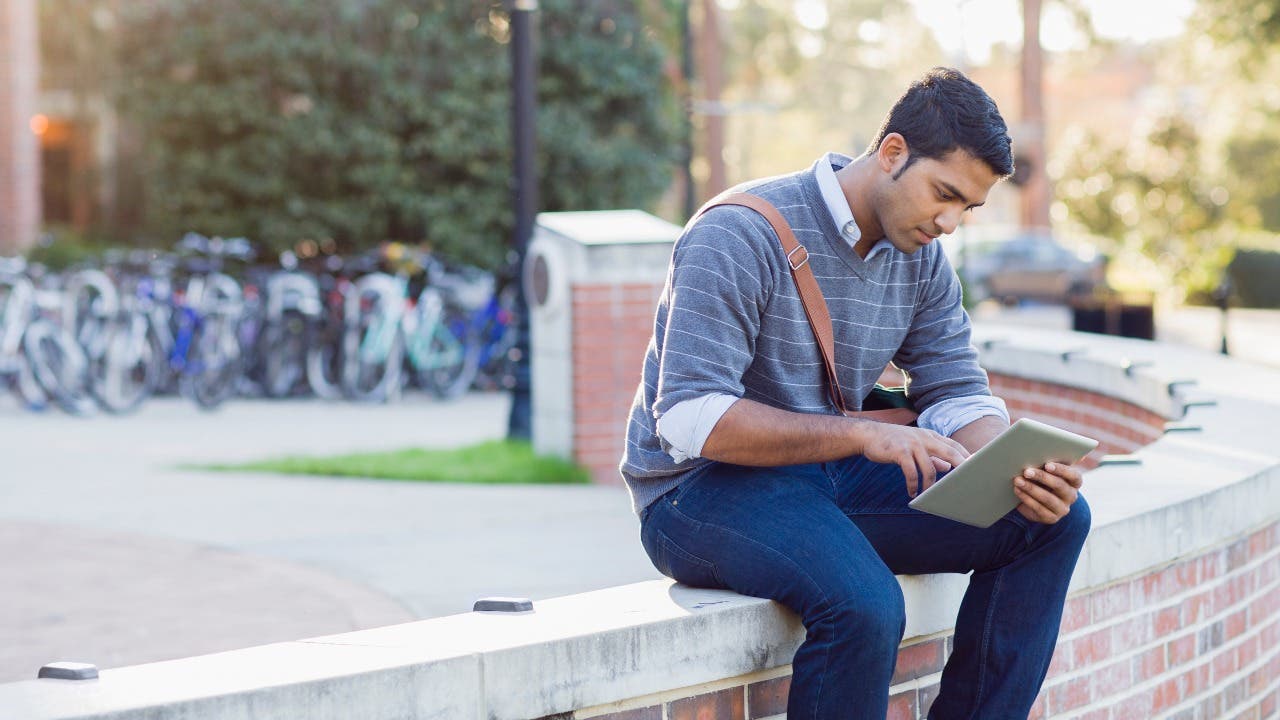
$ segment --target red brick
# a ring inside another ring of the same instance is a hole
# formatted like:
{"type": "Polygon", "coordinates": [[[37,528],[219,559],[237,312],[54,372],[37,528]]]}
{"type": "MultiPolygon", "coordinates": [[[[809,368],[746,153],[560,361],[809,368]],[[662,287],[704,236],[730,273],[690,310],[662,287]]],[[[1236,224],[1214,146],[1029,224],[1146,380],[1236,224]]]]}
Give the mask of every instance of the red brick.
{"type": "Polygon", "coordinates": [[[1070,643],[1066,642],[1058,645],[1052,657],[1047,673],[1047,678],[1052,678],[1070,671],[1072,668],[1072,654],[1069,647],[1070,643]]]}
{"type": "Polygon", "coordinates": [[[1195,658],[1197,649],[1197,635],[1191,634],[1169,641],[1166,646],[1168,651],[1168,665],[1171,667],[1185,663],[1195,658]]]}
{"type": "Polygon", "coordinates": [[[916,691],[913,689],[890,696],[889,701],[888,712],[885,720],[916,720],[916,691]]]}
{"type": "Polygon", "coordinates": [[[1046,717],[1047,711],[1047,702],[1045,694],[1041,692],[1034,703],[1028,716],[1028,720],[1042,720],[1046,717]]]}
{"type": "Polygon", "coordinates": [[[1247,574],[1232,576],[1214,590],[1213,599],[1214,613],[1224,613],[1246,599],[1252,589],[1253,576],[1247,574]]]}
{"type": "Polygon", "coordinates": [[[1086,676],[1063,682],[1049,688],[1047,692],[1047,705],[1050,712],[1056,715],[1090,703],[1092,699],[1092,685],[1090,677],[1086,676]]]}
{"type": "Polygon", "coordinates": [[[1251,665],[1259,656],[1259,641],[1257,636],[1248,638],[1235,648],[1238,666],[1243,667],[1251,665]]]}
{"type": "Polygon", "coordinates": [[[1255,627],[1263,624],[1280,610],[1280,590],[1272,589],[1271,591],[1264,593],[1251,602],[1248,609],[1250,623],[1255,627]]]}
{"type": "Polygon", "coordinates": [[[1175,606],[1157,611],[1152,619],[1154,634],[1157,638],[1173,634],[1182,627],[1181,614],[1181,606],[1175,606]]]}
{"type": "Polygon", "coordinates": [[[1245,565],[1249,561],[1248,542],[1246,538],[1233,543],[1226,548],[1227,552],[1227,571],[1231,572],[1245,565]]]}
{"type": "Polygon", "coordinates": [[[890,684],[896,684],[942,671],[946,659],[945,648],[945,641],[941,638],[900,648],[894,673],[890,684]]]}
{"type": "Polygon", "coordinates": [[[1214,694],[1197,703],[1196,708],[1199,717],[1204,718],[1219,718],[1222,714],[1222,710],[1223,699],[1221,694],[1214,694]]]}
{"type": "Polygon", "coordinates": [[[1152,639],[1152,622],[1150,616],[1140,616],[1116,624],[1111,629],[1111,646],[1117,652],[1129,650],[1145,644],[1152,639]]]}
{"type": "Polygon", "coordinates": [[[1183,699],[1180,687],[1180,681],[1176,678],[1170,678],[1160,683],[1155,687],[1151,707],[1153,713],[1161,713],[1180,703],[1183,699]]]}
{"type": "Polygon", "coordinates": [[[1132,672],[1135,683],[1140,683],[1162,674],[1167,669],[1166,654],[1166,649],[1163,645],[1143,652],[1133,659],[1133,667],[1132,672]]]}
{"type": "Polygon", "coordinates": [[[745,720],[744,701],[744,687],[734,687],[720,691],[672,701],[667,706],[669,720],[745,720]]]}
{"type": "MultiPolygon", "coordinates": [[[[925,687],[919,688],[917,692],[917,711],[920,718],[926,718],[933,703],[938,696],[940,689],[939,684],[935,684],[925,687]]],[[[1029,720],[1035,717],[1035,707],[1033,707],[1029,720]]]]}
{"type": "Polygon", "coordinates": [[[1244,633],[1248,626],[1247,609],[1242,609],[1230,615],[1225,620],[1225,640],[1229,641],[1238,637],[1244,633]]]}
{"type": "Polygon", "coordinates": [[[788,699],[791,676],[785,676],[769,680],[750,684],[747,688],[749,719],[753,720],[785,713],[788,699]]]}
{"type": "Polygon", "coordinates": [[[1150,720],[1155,717],[1154,706],[1154,690],[1145,690],[1120,702],[1112,708],[1112,720],[1150,720]]]}
{"type": "Polygon", "coordinates": [[[1180,609],[1183,626],[1191,626],[1209,617],[1211,613],[1212,596],[1209,591],[1186,597],[1181,603],[1180,609]]]}
{"type": "Polygon", "coordinates": [[[1091,609],[1093,622],[1101,622],[1125,613],[1131,609],[1131,588],[1128,582],[1123,582],[1091,594],[1091,609]]]}
{"type": "Polygon", "coordinates": [[[1263,717],[1267,718],[1271,718],[1275,717],[1278,709],[1280,709],[1280,690],[1276,690],[1266,695],[1259,706],[1263,717]]]}
{"type": "Polygon", "coordinates": [[[1090,607],[1091,603],[1091,595],[1072,597],[1065,604],[1060,630],[1061,634],[1068,634],[1089,625],[1091,621],[1090,607]]]}
{"type": "Polygon", "coordinates": [[[1217,654],[1213,659],[1211,664],[1214,681],[1218,684],[1233,674],[1239,669],[1237,652],[1232,651],[1227,651],[1217,654]]]}
{"type": "Polygon", "coordinates": [[[1226,552],[1224,548],[1207,554],[1201,557],[1198,562],[1199,568],[1199,574],[1202,582],[1220,577],[1223,574],[1226,563],[1226,552]]]}
{"type": "Polygon", "coordinates": [[[1072,642],[1072,667],[1078,669],[1106,660],[1111,654],[1111,633],[1109,629],[1105,629],[1082,636],[1072,642]]]}
{"type": "Polygon", "coordinates": [[[1116,696],[1122,694],[1133,686],[1133,679],[1130,661],[1126,660],[1099,669],[1091,673],[1093,680],[1092,692],[1094,701],[1107,697],[1116,696]]]}
{"type": "Polygon", "coordinates": [[[1109,720],[1111,716],[1110,708],[1099,708],[1101,709],[1094,710],[1079,716],[1079,720],[1109,720]]]}

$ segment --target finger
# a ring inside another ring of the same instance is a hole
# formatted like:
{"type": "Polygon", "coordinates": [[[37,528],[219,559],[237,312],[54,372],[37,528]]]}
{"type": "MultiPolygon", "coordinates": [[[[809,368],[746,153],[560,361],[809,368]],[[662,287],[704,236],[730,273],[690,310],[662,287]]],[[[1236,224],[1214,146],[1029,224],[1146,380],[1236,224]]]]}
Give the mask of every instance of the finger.
{"type": "Polygon", "coordinates": [[[967,459],[968,455],[964,448],[946,438],[939,437],[938,441],[934,442],[929,445],[929,452],[933,455],[947,462],[953,467],[958,465],[967,459]]]}
{"type": "Polygon", "coordinates": [[[903,472],[909,497],[915,498],[917,494],[917,484],[919,480],[919,475],[915,466],[914,458],[910,456],[904,460],[899,461],[899,465],[903,472]]]}
{"type": "Polygon", "coordinates": [[[1059,463],[1050,462],[1044,466],[1044,470],[1063,479],[1075,489],[1081,489],[1083,482],[1083,476],[1079,469],[1072,465],[1066,465],[1059,463]]]}
{"type": "Polygon", "coordinates": [[[1026,515],[1036,522],[1047,524],[1051,524],[1057,521],[1060,516],[1056,514],[1038,498],[1031,495],[1028,489],[1030,485],[1019,486],[1015,485],[1014,490],[1015,494],[1021,502],[1021,506],[1027,510],[1026,515]]]}
{"type": "Polygon", "coordinates": [[[923,489],[928,489],[934,482],[937,474],[929,451],[923,447],[916,447],[913,454],[915,462],[921,474],[921,484],[923,489]]]}
{"type": "Polygon", "coordinates": [[[1024,476],[1039,486],[1049,491],[1058,497],[1068,506],[1074,502],[1078,494],[1077,490],[1065,478],[1033,468],[1027,468],[1024,472],[1024,476]]]}
{"type": "Polygon", "coordinates": [[[967,459],[970,455],[970,451],[963,445],[954,439],[947,437],[942,438],[947,441],[956,451],[962,459],[967,459]]]}
{"type": "Polygon", "coordinates": [[[1052,522],[1052,515],[1034,498],[1027,494],[1025,490],[1015,485],[1014,490],[1015,494],[1020,502],[1019,511],[1026,517],[1034,522],[1046,524],[1052,522]]]}
{"type": "Polygon", "coordinates": [[[936,472],[940,474],[949,471],[953,466],[951,463],[935,456],[931,456],[930,459],[932,462],[936,472]]]}
{"type": "Polygon", "coordinates": [[[1030,478],[1025,475],[1015,479],[1015,490],[1022,489],[1024,493],[1034,498],[1039,504],[1050,512],[1056,517],[1060,517],[1066,514],[1069,504],[1053,491],[1030,478]]]}

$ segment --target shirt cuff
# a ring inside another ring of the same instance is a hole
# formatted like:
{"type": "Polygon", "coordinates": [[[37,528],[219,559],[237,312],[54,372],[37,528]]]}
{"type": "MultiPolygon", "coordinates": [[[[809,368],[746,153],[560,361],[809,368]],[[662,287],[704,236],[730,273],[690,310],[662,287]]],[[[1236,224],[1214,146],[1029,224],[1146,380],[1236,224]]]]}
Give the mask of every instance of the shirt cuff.
{"type": "Polygon", "coordinates": [[[722,393],[711,393],[678,403],[665,412],[657,421],[656,430],[667,452],[677,464],[700,457],[705,442],[720,419],[730,406],[740,398],[722,393]]]}
{"type": "Polygon", "coordinates": [[[949,438],[957,431],[984,416],[998,416],[1008,423],[1009,417],[1004,401],[998,397],[982,395],[952,398],[938,402],[921,413],[917,420],[918,427],[932,430],[949,438]]]}

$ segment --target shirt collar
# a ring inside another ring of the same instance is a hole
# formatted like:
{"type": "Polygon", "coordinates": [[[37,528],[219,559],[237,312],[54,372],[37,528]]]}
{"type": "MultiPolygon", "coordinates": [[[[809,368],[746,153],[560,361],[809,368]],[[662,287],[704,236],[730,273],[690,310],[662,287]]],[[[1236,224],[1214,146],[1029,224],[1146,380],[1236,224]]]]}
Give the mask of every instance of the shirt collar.
{"type": "MultiPolygon", "coordinates": [[[[829,153],[816,164],[815,175],[821,194],[833,221],[841,236],[852,249],[861,238],[861,231],[854,218],[852,212],[836,177],[833,163],[843,167],[853,160],[837,153],[829,153]]],[[[887,238],[875,243],[865,259],[870,260],[880,253],[892,247],[887,238]]]]}

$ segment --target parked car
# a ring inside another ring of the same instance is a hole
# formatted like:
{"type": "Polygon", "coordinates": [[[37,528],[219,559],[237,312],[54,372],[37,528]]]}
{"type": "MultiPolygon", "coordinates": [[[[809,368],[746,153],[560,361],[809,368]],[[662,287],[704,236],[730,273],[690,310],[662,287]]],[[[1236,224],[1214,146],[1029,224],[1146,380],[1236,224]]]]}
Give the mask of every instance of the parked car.
{"type": "Polygon", "coordinates": [[[990,298],[1006,303],[1014,303],[1026,300],[1066,304],[1073,298],[1091,295],[1105,285],[1106,260],[1086,244],[1078,243],[1074,252],[1048,232],[1022,232],[1001,238],[991,233],[954,237],[943,243],[953,264],[964,279],[971,303],[990,298]]]}

